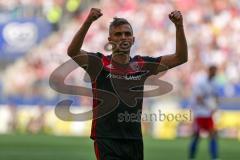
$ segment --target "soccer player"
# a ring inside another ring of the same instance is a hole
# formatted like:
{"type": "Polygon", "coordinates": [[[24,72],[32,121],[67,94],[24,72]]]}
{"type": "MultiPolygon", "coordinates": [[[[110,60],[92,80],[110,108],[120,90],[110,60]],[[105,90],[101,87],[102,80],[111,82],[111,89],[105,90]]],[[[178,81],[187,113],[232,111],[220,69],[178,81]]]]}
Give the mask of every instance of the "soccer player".
{"type": "Polygon", "coordinates": [[[218,101],[216,87],[217,89],[217,84],[215,80],[215,76],[217,72],[217,67],[213,65],[209,67],[208,71],[208,75],[204,76],[203,76],[199,79],[197,81],[193,88],[193,93],[192,106],[194,115],[193,132],[193,136],[189,149],[189,159],[194,159],[196,154],[197,147],[199,140],[201,131],[205,131],[209,133],[210,142],[209,145],[209,149],[211,156],[212,160],[217,160],[218,158],[218,150],[216,133],[212,116],[216,110],[217,104],[218,101]]]}
{"type": "Polygon", "coordinates": [[[169,69],[184,63],[187,62],[188,57],[187,44],[184,32],[183,23],[183,19],[180,11],[174,11],[169,14],[169,18],[176,25],[176,53],[168,55],[156,57],[156,58],[137,55],[138,56],[130,57],[130,50],[135,40],[132,27],[126,19],[122,18],[114,18],[113,22],[110,23],[108,42],[113,46],[112,54],[107,56],[99,52],[95,53],[88,52],[81,49],[86,34],[89,28],[93,23],[95,21],[103,15],[100,9],[96,8],[92,8],[88,16],[77,33],[76,34],[68,48],[68,55],[80,66],[84,68],[91,78],[93,94],[93,115],[91,137],[94,141],[95,154],[98,160],[143,160],[143,145],[141,127],[141,122],[138,116],[142,112],[143,91],[144,81],[151,75],[156,74],[166,69],[161,66],[165,66],[169,69]],[[103,103],[113,101],[114,106],[107,106],[103,103]],[[106,114],[101,110],[104,110],[108,113],[106,114]],[[100,99],[104,100],[101,102],[98,100],[100,99]],[[117,100],[113,98],[117,96],[117,100]],[[135,86],[131,84],[136,84],[135,86]]]}

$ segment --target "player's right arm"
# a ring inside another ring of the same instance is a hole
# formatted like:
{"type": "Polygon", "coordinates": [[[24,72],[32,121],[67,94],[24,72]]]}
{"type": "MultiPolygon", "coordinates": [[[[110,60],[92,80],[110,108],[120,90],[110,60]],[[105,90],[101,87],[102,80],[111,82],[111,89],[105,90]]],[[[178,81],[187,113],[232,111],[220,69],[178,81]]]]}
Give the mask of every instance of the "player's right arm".
{"type": "Polygon", "coordinates": [[[68,56],[69,56],[81,66],[82,65],[84,65],[88,63],[88,52],[82,50],[82,45],[85,37],[92,23],[103,15],[101,12],[101,10],[97,8],[92,8],[88,16],[77,33],[75,35],[68,48],[67,52],[68,56]]]}

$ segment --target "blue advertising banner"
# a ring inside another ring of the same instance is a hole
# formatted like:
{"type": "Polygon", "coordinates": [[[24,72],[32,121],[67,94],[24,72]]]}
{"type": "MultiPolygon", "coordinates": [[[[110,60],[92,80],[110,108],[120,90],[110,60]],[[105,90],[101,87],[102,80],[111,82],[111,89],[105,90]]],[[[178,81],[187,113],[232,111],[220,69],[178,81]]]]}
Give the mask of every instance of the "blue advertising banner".
{"type": "Polygon", "coordinates": [[[23,20],[12,20],[0,25],[0,57],[3,58],[13,58],[21,56],[34,46],[40,42],[45,38],[52,32],[51,25],[46,21],[42,19],[27,19],[23,20]]]}

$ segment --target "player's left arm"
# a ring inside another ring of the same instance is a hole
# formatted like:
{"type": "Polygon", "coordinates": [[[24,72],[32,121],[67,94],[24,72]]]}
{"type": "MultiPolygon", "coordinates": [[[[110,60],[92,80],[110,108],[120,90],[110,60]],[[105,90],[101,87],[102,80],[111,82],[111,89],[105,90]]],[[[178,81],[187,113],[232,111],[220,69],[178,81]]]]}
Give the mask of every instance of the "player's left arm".
{"type": "Polygon", "coordinates": [[[163,71],[163,66],[165,66],[164,68],[168,68],[169,69],[187,62],[188,58],[188,54],[187,43],[185,36],[183,24],[183,18],[180,11],[174,11],[169,14],[169,19],[175,24],[176,30],[176,50],[175,54],[168,55],[164,56],[162,56],[160,64],[158,67],[158,72],[159,72],[163,71]]]}

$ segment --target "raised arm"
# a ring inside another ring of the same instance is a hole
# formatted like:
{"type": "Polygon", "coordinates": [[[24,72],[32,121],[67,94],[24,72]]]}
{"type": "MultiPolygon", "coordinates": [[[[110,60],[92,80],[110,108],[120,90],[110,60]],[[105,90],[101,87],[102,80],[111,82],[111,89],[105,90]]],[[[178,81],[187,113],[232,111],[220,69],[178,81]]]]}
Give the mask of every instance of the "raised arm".
{"type": "Polygon", "coordinates": [[[102,16],[101,10],[96,8],[92,8],[87,18],[84,22],[79,30],[75,35],[68,48],[67,52],[68,56],[69,56],[74,59],[77,63],[81,65],[82,64],[87,64],[88,60],[87,52],[82,50],[82,45],[85,37],[92,23],[100,17],[102,16]],[[78,55],[84,55],[86,56],[82,56],[78,57],[78,55]]]}
{"type": "Polygon", "coordinates": [[[167,55],[162,57],[161,62],[158,68],[158,71],[162,71],[163,70],[163,66],[167,67],[167,69],[169,69],[187,62],[188,58],[188,53],[187,44],[184,32],[183,21],[183,19],[180,11],[174,11],[169,14],[169,19],[175,24],[176,30],[176,50],[175,54],[167,55]]]}

